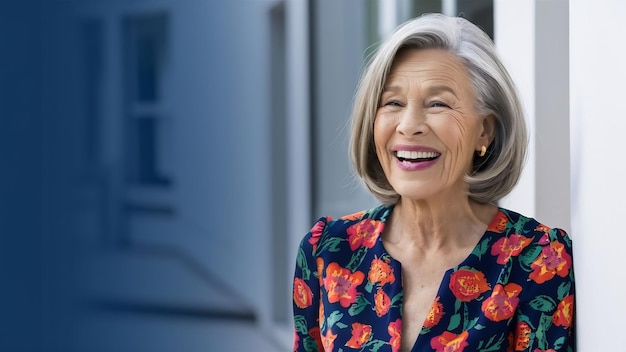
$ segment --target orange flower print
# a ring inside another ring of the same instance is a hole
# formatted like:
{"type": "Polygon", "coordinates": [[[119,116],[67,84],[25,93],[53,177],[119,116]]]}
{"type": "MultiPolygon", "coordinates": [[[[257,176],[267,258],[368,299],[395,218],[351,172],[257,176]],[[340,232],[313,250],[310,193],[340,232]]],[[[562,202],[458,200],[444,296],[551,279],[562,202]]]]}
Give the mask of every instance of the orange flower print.
{"type": "Polygon", "coordinates": [[[491,248],[491,255],[497,255],[498,257],[496,261],[500,264],[504,264],[508,261],[510,257],[519,255],[523,249],[531,243],[532,239],[518,234],[514,234],[508,237],[503,237],[497,240],[491,248]]]}
{"type": "Polygon", "coordinates": [[[535,259],[531,265],[532,272],[528,277],[537,283],[541,284],[551,279],[556,275],[562,277],[566,277],[569,273],[572,261],[571,256],[567,253],[563,244],[557,241],[552,241],[549,246],[543,247],[540,255],[535,259]]]}
{"type": "Polygon", "coordinates": [[[508,217],[503,212],[499,211],[495,216],[494,218],[488,227],[487,230],[492,232],[501,233],[505,231],[508,220],[508,217]]]}
{"type": "Polygon", "coordinates": [[[390,308],[391,302],[389,296],[383,291],[381,287],[379,287],[376,293],[374,298],[375,304],[374,308],[378,317],[382,317],[383,315],[387,314],[390,308]]]}
{"type": "Polygon", "coordinates": [[[317,326],[312,328],[308,331],[309,336],[316,342],[316,343],[318,351],[324,351],[324,347],[323,347],[321,334],[319,326],[317,326]]]}
{"type": "Polygon", "coordinates": [[[511,318],[514,314],[519,302],[518,296],[522,290],[521,286],[515,283],[510,283],[505,286],[497,283],[490,297],[484,300],[482,304],[482,310],[487,318],[492,321],[497,322],[511,318]]]}
{"type": "MultiPolygon", "coordinates": [[[[324,229],[327,223],[319,219],[309,232],[311,232],[311,236],[308,241],[313,247],[313,251],[316,251],[318,243],[320,239],[324,229]]],[[[327,218],[327,221],[331,219],[327,218]]]]}
{"type": "Polygon", "coordinates": [[[448,331],[446,331],[440,335],[431,339],[431,347],[438,352],[461,352],[469,345],[466,341],[469,335],[468,331],[464,331],[458,335],[448,331]]]}
{"type": "Polygon", "coordinates": [[[429,312],[426,317],[424,324],[424,328],[430,328],[437,325],[443,316],[444,315],[443,306],[439,301],[440,297],[438,296],[433,303],[429,312]]]}
{"type": "Polygon", "coordinates": [[[399,318],[392,322],[388,326],[388,332],[391,337],[389,343],[393,352],[397,352],[400,351],[401,345],[401,336],[400,338],[402,327],[402,322],[399,318]]]}
{"type": "Polygon", "coordinates": [[[356,301],[357,297],[356,289],[362,282],[365,275],[359,271],[353,273],[348,269],[340,267],[335,261],[326,268],[326,277],[323,278],[323,284],[328,294],[328,299],[330,303],[340,302],[341,307],[347,308],[356,301]]]}
{"type": "Polygon", "coordinates": [[[372,334],[372,326],[356,322],[352,324],[352,336],[349,341],[344,345],[354,349],[361,349],[363,345],[368,342],[372,334]]]}
{"type": "Polygon", "coordinates": [[[520,321],[522,322],[518,322],[516,326],[515,351],[524,351],[529,346],[530,342],[531,329],[526,322],[520,321]]]}
{"type": "Polygon", "coordinates": [[[574,295],[568,295],[559,303],[555,312],[552,317],[552,322],[557,326],[561,326],[567,328],[571,327],[574,314],[574,295]]]}
{"type": "Polygon", "coordinates": [[[302,309],[309,307],[312,303],[312,291],[308,285],[303,279],[299,278],[295,278],[293,288],[293,296],[294,302],[296,306],[302,309]]]}
{"type": "Polygon", "coordinates": [[[349,227],[346,231],[348,235],[348,239],[351,250],[354,251],[359,247],[364,246],[368,248],[372,248],[375,244],[380,232],[378,228],[380,226],[385,226],[379,221],[370,219],[366,219],[349,227]]]}
{"type": "Polygon", "coordinates": [[[326,334],[321,337],[323,348],[318,349],[321,351],[332,351],[334,347],[334,342],[337,336],[337,334],[333,334],[331,329],[328,329],[326,333],[326,334]]]}
{"type": "Polygon", "coordinates": [[[457,299],[463,302],[469,302],[479,297],[483,293],[489,290],[490,286],[482,272],[463,269],[454,272],[451,276],[449,287],[457,299]]]}
{"type": "Polygon", "coordinates": [[[379,283],[382,286],[388,283],[395,283],[395,277],[393,268],[389,265],[389,260],[383,260],[375,257],[372,261],[368,275],[368,280],[373,284],[379,283]]]}

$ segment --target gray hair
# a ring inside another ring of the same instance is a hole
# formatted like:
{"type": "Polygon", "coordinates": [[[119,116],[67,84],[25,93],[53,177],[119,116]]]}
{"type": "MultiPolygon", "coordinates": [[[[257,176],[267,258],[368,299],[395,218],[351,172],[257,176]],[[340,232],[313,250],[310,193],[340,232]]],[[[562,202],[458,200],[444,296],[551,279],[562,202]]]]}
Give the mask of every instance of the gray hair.
{"type": "Polygon", "coordinates": [[[355,171],[372,194],[384,204],[394,204],[400,198],[386,178],[376,153],[373,128],[379,101],[387,76],[399,51],[406,48],[425,49],[442,49],[457,57],[466,68],[477,99],[476,104],[477,111],[485,116],[490,114],[495,117],[495,136],[484,157],[474,156],[472,172],[465,177],[469,187],[469,198],[481,203],[495,203],[510,192],[519,180],[525,160],[528,137],[523,112],[516,88],[507,71],[497,56],[493,42],[480,28],[463,18],[446,16],[439,14],[427,14],[408,21],[400,26],[378,49],[367,65],[357,88],[352,115],[352,128],[350,144],[350,152],[355,171]]]}

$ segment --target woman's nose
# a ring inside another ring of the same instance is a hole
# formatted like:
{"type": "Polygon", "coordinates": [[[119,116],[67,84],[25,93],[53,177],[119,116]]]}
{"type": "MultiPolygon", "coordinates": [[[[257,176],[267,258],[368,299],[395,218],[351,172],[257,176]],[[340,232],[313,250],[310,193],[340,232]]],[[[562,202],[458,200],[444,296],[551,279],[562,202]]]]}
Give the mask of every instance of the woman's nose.
{"type": "Polygon", "coordinates": [[[409,136],[426,133],[428,130],[424,114],[424,109],[420,107],[407,106],[400,114],[397,129],[398,132],[404,135],[409,136]]]}

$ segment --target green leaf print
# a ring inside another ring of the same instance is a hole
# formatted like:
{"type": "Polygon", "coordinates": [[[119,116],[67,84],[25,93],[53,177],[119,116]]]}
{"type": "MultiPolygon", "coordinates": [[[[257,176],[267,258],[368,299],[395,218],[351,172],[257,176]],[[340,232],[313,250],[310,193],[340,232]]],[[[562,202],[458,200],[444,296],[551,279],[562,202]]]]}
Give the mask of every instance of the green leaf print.
{"type": "Polygon", "coordinates": [[[304,335],[307,334],[308,331],[306,325],[306,321],[304,317],[300,315],[296,315],[294,319],[296,331],[304,335]]]}
{"type": "Polygon", "coordinates": [[[306,262],[306,257],[301,247],[298,252],[297,259],[297,264],[300,269],[301,269],[302,275],[302,279],[306,281],[308,281],[310,278],[311,271],[308,267],[307,260],[306,262]]]}
{"type": "Polygon", "coordinates": [[[321,253],[324,251],[334,252],[338,252],[340,250],[338,246],[340,246],[339,245],[343,239],[336,237],[330,237],[332,238],[323,239],[325,240],[321,241],[316,251],[316,253],[321,253]]]}
{"type": "Polygon", "coordinates": [[[364,246],[362,246],[355,252],[353,254],[350,261],[346,266],[346,268],[353,272],[358,268],[359,268],[368,250],[368,248],[364,246]]]}
{"type": "Polygon", "coordinates": [[[532,262],[540,255],[542,250],[542,246],[536,245],[530,245],[523,251],[519,257],[519,259],[523,269],[528,272],[532,272],[531,266],[532,262]]]}
{"type": "Polygon", "coordinates": [[[558,229],[554,228],[553,228],[549,230],[548,234],[550,241],[553,241],[558,240],[559,234],[560,236],[560,232],[558,229]]]}
{"type": "Polygon", "coordinates": [[[395,295],[391,300],[390,306],[396,306],[396,304],[401,303],[402,303],[403,292],[401,291],[395,295]]]}
{"type": "Polygon", "coordinates": [[[358,295],[357,297],[357,301],[351,305],[348,311],[348,313],[352,316],[354,316],[362,312],[366,306],[371,305],[363,296],[364,295],[358,295]]]}
{"type": "Polygon", "coordinates": [[[543,350],[548,349],[548,344],[546,334],[547,329],[551,326],[551,316],[542,313],[535,335],[537,342],[539,348],[543,350]]]}
{"type": "Polygon", "coordinates": [[[521,216],[518,220],[512,227],[514,229],[514,233],[521,234],[523,233],[523,231],[525,224],[531,219],[521,216]]]}
{"type": "Polygon", "coordinates": [[[365,285],[365,290],[369,293],[371,293],[373,288],[373,286],[372,282],[368,280],[366,286],[365,285]]]}
{"type": "Polygon", "coordinates": [[[303,345],[306,352],[314,352],[318,351],[318,349],[317,342],[310,336],[306,336],[303,341],[303,345]]]}
{"type": "Polygon", "coordinates": [[[371,346],[371,349],[370,347],[369,351],[374,352],[378,352],[381,347],[386,345],[387,344],[385,341],[377,340],[372,340],[363,346],[365,349],[366,345],[367,347],[371,346]]]}
{"type": "Polygon", "coordinates": [[[557,295],[558,293],[558,297],[556,297],[560,300],[563,300],[569,293],[571,289],[571,282],[563,282],[558,288],[557,295]]]}
{"type": "MultiPolygon", "coordinates": [[[[477,317],[471,320],[466,323],[465,322],[464,330],[469,330],[475,327],[479,319],[479,317],[477,317]]],[[[479,330],[481,329],[476,329],[479,330]]]]}
{"type": "Polygon", "coordinates": [[[348,327],[349,326],[341,322],[338,322],[334,325],[337,327],[341,329],[344,329],[348,327]]]}
{"type": "Polygon", "coordinates": [[[331,329],[335,323],[339,321],[343,317],[343,313],[342,313],[338,311],[334,311],[326,320],[326,321],[328,325],[328,329],[331,329]]]}
{"type": "Polygon", "coordinates": [[[458,312],[457,314],[452,315],[450,319],[450,322],[447,329],[448,331],[452,331],[458,327],[459,325],[460,327],[461,320],[461,316],[458,312]]]}
{"type": "Polygon", "coordinates": [[[565,338],[566,337],[562,336],[561,337],[557,339],[554,343],[554,349],[556,350],[560,350],[563,346],[565,343],[565,338]]]}
{"type": "Polygon", "coordinates": [[[488,341],[484,347],[480,348],[480,352],[492,352],[501,351],[501,346],[503,342],[505,339],[505,334],[502,334],[497,341],[493,342],[496,336],[492,336],[488,341]]]}
{"type": "Polygon", "coordinates": [[[531,301],[530,301],[529,305],[534,309],[543,312],[549,312],[553,310],[556,306],[556,302],[550,297],[545,295],[538,295],[531,301]]]}

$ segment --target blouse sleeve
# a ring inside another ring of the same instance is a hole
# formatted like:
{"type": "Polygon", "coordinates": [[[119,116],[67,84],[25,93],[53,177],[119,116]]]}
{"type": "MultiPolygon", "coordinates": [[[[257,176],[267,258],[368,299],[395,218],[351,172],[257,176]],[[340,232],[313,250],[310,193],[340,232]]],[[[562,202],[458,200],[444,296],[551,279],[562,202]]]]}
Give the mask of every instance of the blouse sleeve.
{"type": "Polygon", "coordinates": [[[576,339],[574,318],[575,294],[575,286],[573,260],[572,243],[567,233],[560,229],[552,229],[546,235],[542,243],[525,260],[530,272],[528,279],[527,294],[529,294],[518,309],[518,313],[514,345],[516,351],[576,351],[576,339]]]}
{"type": "Polygon", "coordinates": [[[293,285],[293,312],[295,332],[294,337],[294,351],[323,351],[320,335],[319,319],[320,289],[320,284],[315,255],[318,243],[326,227],[328,218],[320,218],[309,232],[305,235],[300,244],[298,250],[293,285]]]}

